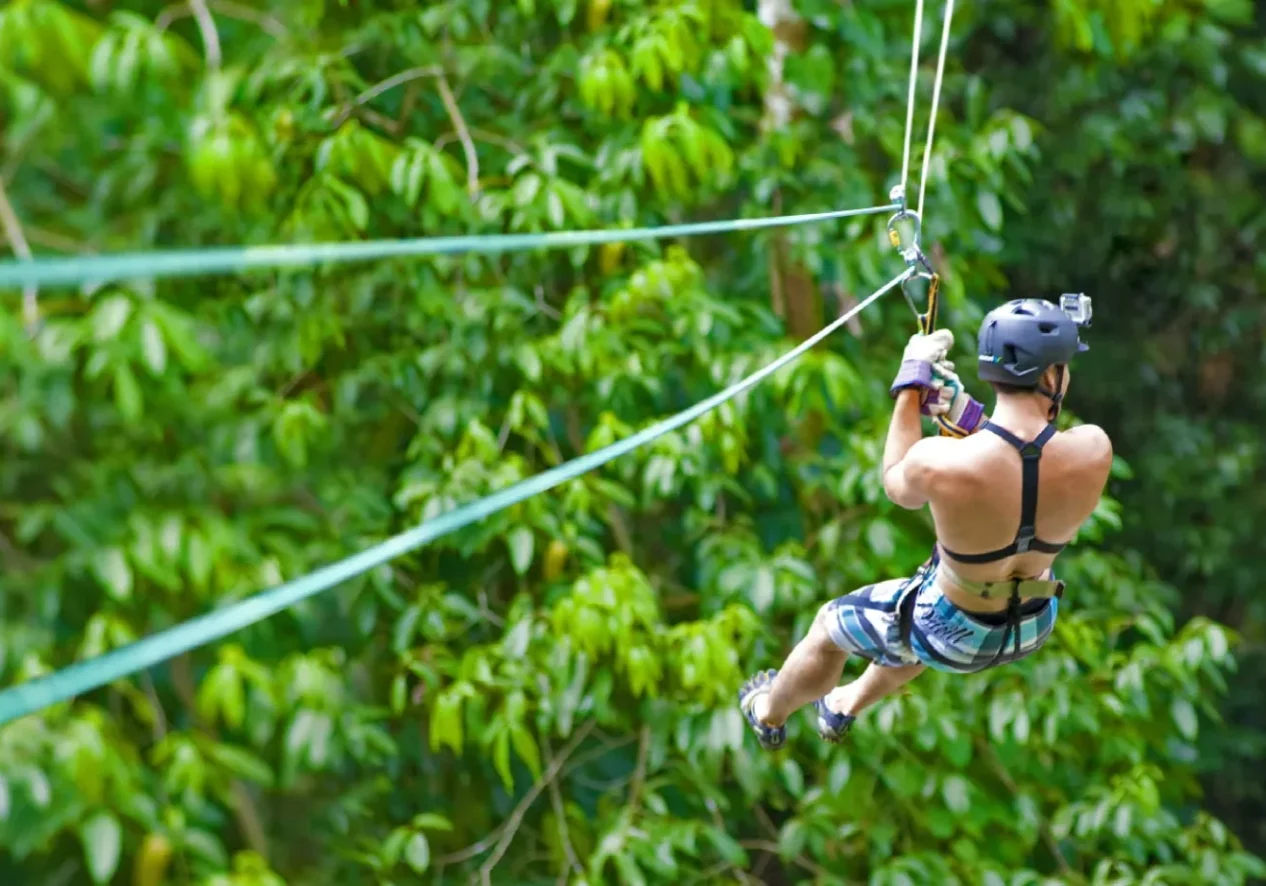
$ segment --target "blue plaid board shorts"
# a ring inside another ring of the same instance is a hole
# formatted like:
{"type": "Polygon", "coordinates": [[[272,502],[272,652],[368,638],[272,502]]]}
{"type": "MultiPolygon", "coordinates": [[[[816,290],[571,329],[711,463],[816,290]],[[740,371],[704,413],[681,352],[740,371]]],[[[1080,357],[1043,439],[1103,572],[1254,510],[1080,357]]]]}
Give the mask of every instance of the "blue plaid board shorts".
{"type": "Polygon", "coordinates": [[[833,600],[828,606],[827,628],[832,640],[839,648],[887,667],[920,664],[949,673],[972,673],[1025,658],[1041,647],[1051,635],[1058,615],[1058,598],[1035,599],[1017,607],[1014,625],[1008,626],[1008,613],[966,613],[947,598],[935,584],[937,565],[935,560],[911,578],[894,580],[868,586],[833,600]],[[1018,644],[1014,627],[1019,626],[1018,644]]]}

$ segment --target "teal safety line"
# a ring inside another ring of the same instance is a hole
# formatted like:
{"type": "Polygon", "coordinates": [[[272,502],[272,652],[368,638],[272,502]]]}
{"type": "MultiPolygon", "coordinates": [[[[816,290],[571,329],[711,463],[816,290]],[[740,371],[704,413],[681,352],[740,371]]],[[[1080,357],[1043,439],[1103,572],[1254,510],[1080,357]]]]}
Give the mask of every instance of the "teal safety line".
{"type": "Polygon", "coordinates": [[[722,391],[635,434],[425,522],[371,548],[292,581],[91,659],[78,662],[55,673],[0,691],[0,725],[97,688],[224,637],[439,538],[579,476],[683,426],[759,383],[816,345],[873,302],[908,278],[914,272],[911,267],[783,356],[722,391]]]}
{"type": "Polygon", "coordinates": [[[894,211],[901,208],[896,203],[873,207],[752,219],[734,219],[622,230],[612,229],[502,235],[479,235],[321,244],[294,244],[251,247],[226,247],[122,253],[112,255],[10,260],[0,263],[0,289],[8,287],[74,285],[132,279],[152,279],[238,272],[254,269],[307,266],[402,257],[499,253],[537,249],[553,249],[791,226],[894,211]]]}

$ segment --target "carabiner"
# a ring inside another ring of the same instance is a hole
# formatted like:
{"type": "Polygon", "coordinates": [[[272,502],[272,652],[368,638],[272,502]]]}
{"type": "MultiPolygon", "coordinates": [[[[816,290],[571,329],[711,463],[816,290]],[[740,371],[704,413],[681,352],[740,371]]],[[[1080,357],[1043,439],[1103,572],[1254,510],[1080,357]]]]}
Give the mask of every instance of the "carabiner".
{"type": "Polygon", "coordinates": [[[920,332],[926,335],[935,330],[939,312],[939,275],[930,271],[918,271],[902,281],[901,288],[902,293],[917,319],[920,332]],[[926,310],[921,311],[909,288],[910,283],[915,279],[927,281],[926,310]]]}
{"type": "Polygon", "coordinates": [[[887,229],[889,241],[909,267],[920,266],[923,270],[919,273],[934,274],[933,269],[920,248],[920,242],[922,222],[918,213],[905,207],[904,190],[901,185],[896,185],[890,193],[890,199],[902,207],[888,220],[887,229]],[[911,225],[908,240],[903,239],[899,227],[903,221],[911,225]]]}

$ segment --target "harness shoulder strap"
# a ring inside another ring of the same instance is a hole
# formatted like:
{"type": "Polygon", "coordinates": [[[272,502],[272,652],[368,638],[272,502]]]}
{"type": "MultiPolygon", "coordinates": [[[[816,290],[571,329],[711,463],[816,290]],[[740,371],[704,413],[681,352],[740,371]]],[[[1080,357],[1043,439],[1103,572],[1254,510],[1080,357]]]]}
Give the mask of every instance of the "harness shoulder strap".
{"type": "Polygon", "coordinates": [[[959,562],[977,564],[990,562],[1033,550],[1049,553],[1058,553],[1065,545],[1054,545],[1036,539],[1036,522],[1039,480],[1039,464],[1043,448],[1056,432],[1055,426],[1049,423],[1033,441],[1024,441],[1006,429],[986,420],[982,427],[998,436],[1018,451],[1022,460],[1021,511],[1020,526],[1014,541],[1003,549],[980,554],[961,554],[945,549],[945,553],[959,562]]]}
{"type": "Polygon", "coordinates": [[[1055,432],[1054,426],[1049,424],[1033,441],[1021,444],[1019,452],[1022,459],[1021,522],[1015,541],[1017,554],[1029,551],[1036,536],[1036,522],[1039,480],[1039,464],[1043,448],[1055,432]]]}

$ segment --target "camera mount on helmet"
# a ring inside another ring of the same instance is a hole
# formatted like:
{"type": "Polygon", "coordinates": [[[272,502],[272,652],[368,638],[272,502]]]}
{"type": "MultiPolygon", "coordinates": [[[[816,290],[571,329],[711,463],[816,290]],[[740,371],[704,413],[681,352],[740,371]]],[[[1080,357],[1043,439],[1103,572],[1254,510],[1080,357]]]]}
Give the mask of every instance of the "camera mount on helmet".
{"type": "Polygon", "coordinates": [[[1090,328],[1093,314],[1091,298],[1083,293],[1067,294],[1060,295],[1060,309],[1066,313],[1079,328],[1090,328]]]}

